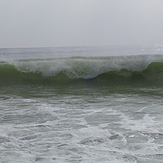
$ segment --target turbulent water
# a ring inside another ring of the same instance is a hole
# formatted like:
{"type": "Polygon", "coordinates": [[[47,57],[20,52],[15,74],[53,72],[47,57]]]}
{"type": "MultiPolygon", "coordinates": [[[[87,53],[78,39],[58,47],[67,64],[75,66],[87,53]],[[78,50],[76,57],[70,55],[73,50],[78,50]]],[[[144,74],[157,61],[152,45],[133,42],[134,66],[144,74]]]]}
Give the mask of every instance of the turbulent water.
{"type": "Polygon", "coordinates": [[[77,163],[101,163],[105,162],[116,163],[161,163],[163,159],[163,115],[162,111],[163,105],[163,46],[143,47],[120,46],[122,47],[111,46],[113,47],[74,47],[40,48],[0,49],[0,162],[5,163],[29,163],[33,162],[52,163],[60,163],[64,162],[77,163]]]}

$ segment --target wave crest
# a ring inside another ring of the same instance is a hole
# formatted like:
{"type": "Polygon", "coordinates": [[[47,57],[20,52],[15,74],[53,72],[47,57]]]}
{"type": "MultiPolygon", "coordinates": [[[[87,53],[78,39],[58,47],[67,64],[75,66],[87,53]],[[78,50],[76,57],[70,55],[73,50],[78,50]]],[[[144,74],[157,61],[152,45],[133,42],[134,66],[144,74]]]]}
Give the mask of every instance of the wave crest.
{"type": "Polygon", "coordinates": [[[140,81],[140,82],[144,81],[148,82],[150,81],[154,82],[156,77],[160,84],[163,78],[163,57],[161,56],[156,58],[156,56],[152,57],[148,56],[131,56],[127,57],[123,56],[124,57],[97,57],[85,58],[81,57],[63,58],[51,59],[41,60],[37,59],[33,60],[23,60],[15,61],[11,63],[0,62],[0,81],[2,85],[7,83],[14,84],[24,83],[45,83],[56,84],[72,82],[81,80],[95,79],[99,82],[111,83],[115,82],[116,83],[131,82],[140,81]]]}

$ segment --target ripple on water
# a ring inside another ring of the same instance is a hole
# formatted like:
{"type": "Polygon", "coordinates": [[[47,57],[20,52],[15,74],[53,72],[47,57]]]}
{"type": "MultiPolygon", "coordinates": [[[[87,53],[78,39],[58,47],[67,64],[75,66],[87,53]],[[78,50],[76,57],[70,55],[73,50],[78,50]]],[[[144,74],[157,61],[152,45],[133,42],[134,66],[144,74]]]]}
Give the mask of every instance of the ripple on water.
{"type": "Polygon", "coordinates": [[[83,139],[80,143],[84,145],[97,145],[105,142],[104,138],[88,137],[90,138],[87,138],[83,139]]]}
{"type": "Polygon", "coordinates": [[[10,141],[7,137],[1,136],[0,137],[0,144],[3,143],[10,142],[10,141]]]}

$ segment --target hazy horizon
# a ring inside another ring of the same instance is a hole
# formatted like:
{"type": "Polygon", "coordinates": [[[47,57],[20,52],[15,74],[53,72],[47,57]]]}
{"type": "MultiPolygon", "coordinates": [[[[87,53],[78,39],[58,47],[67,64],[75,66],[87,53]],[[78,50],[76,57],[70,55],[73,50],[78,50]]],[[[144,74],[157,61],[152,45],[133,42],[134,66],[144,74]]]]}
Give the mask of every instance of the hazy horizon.
{"type": "Polygon", "coordinates": [[[128,45],[148,45],[163,44],[163,21],[161,15],[163,15],[163,0],[136,0],[132,1],[128,0],[121,1],[117,0],[101,0],[103,1],[95,0],[66,0],[68,1],[60,0],[47,0],[49,1],[41,0],[13,0],[15,1],[7,0],[0,0],[0,19],[1,23],[0,30],[0,48],[15,48],[38,47],[54,47],[77,46],[95,46],[128,45]]]}

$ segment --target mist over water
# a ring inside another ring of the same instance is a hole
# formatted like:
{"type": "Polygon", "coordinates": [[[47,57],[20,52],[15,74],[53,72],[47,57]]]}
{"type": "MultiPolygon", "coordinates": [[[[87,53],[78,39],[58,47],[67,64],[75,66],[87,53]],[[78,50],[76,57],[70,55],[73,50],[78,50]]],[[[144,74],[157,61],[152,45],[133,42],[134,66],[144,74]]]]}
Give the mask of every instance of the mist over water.
{"type": "Polygon", "coordinates": [[[117,47],[74,47],[17,49],[0,49],[0,149],[0,158],[1,162],[13,163],[26,162],[24,163],[39,162],[58,163],[62,162],[87,163],[95,162],[130,163],[161,163],[163,159],[163,132],[162,128],[163,122],[162,108],[163,86],[162,82],[163,78],[162,74],[163,70],[163,49],[161,46],[149,47],[117,47]]]}

